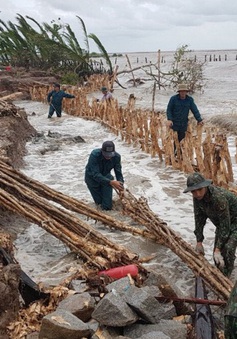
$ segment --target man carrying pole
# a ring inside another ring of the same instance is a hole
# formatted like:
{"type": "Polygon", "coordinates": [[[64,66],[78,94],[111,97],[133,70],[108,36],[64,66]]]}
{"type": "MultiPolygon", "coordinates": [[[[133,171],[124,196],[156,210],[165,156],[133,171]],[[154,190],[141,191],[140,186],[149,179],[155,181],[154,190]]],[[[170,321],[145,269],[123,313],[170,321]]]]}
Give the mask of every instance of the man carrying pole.
{"type": "Polygon", "coordinates": [[[47,94],[47,102],[49,103],[49,107],[48,118],[51,118],[53,115],[55,111],[56,113],[57,117],[61,117],[62,108],[62,104],[63,98],[75,98],[75,96],[65,92],[66,91],[60,90],[60,85],[56,83],[53,86],[53,90],[47,94]]]}

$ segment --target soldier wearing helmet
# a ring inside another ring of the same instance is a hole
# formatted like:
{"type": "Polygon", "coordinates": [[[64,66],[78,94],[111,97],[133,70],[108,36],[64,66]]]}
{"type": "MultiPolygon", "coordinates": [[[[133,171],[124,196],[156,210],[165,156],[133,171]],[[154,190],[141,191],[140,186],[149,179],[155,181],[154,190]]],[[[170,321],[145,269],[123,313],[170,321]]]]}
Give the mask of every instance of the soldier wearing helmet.
{"type": "Polygon", "coordinates": [[[208,218],[215,225],[216,229],[215,241],[214,245],[213,256],[215,264],[227,277],[230,277],[234,267],[235,255],[237,244],[237,196],[233,193],[223,188],[212,185],[212,181],[203,177],[200,173],[191,173],[187,179],[187,187],[184,191],[184,193],[191,192],[193,196],[193,200],[195,223],[195,233],[197,242],[196,247],[196,251],[200,254],[204,254],[203,239],[204,241],[204,227],[208,218]]]}

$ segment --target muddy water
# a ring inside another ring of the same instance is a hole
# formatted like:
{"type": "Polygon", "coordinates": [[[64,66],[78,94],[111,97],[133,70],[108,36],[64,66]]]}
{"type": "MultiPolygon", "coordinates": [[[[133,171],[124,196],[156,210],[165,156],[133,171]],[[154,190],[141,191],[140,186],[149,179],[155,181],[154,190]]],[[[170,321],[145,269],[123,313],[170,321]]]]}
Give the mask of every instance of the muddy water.
{"type": "MultiPolygon", "coordinates": [[[[126,144],[99,124],[95,122],[91,122],[64,114],[61,119],[56,118],[47,119],[47,112],[48,106],[34,102],[16,102],[18,106],[25,107],[30,122],[44,137],[37,138],[27,143],[27,154],[24,159],[26,164],[22,172],[31,177],[57,190],[88,203],[94,206],[90,195],[84,182],[84,168],[90,153],[93,148],[101,147],[102,142],[107,139],[114,140],[117,150],[122,156],[122,163],[126,186],[137,196],[145,196],[148,200],[150,207],[171,227],[177,230],[188,241],[194,241],[192,228],[193,222],[191,197],[182,193],[186,178],[184,174],[165,168],[164,164],[135,148],[126,144]],[[52,133],[71,136],[81,136],[86,143],[78,143],[62,142],[57,138],[47,136],[52,133]],[[33,111],[37,115],[32,115],[33,111]]],[[[36,225],[32,224],[20,232],[15,242],[16,250],[16,257],[21,264],[24,271],[29,274],[37,282],[41,281],[47,284],[55,284],[61,281],[73,267],[77,267],[80,263],[65,245],[36,225]]],[[[86,220],[101,232],[114,241],[124,245],[132,251],[146,257],[154,253],[158,255],[147,265],[163,271],[165,270],[171,278],[174,274],[175,266],[175,279],[178,285],[183,286],[185,279],[185,288],[193,283],[192,274],[179,259],[170,251],[157,244],[125,233],[110,229],[101,224],[86,220]]],[[[118,210],[110,212],[114,217],[125,220],[118,210]]],[[[114,202],[119,199],[114,192],[114,202]]]]}
{"type": "MultiPolygon", "coordinates": [[[[84,169],[89,155],[92,149],[99,148],[104,140],[113,140],[116,145],[116,150],[122,155],[122,164],[126,187],[136,196],[145,196],[148,200],[150,208],[174,230],[180,234],[191,245],[196,244],[193,232],[194,226],[192,203],[192,195],[183,193],[186,183],[186,175],[180,172],[164,166],[157,158],[153,159],[148,155],[137,148],[127,144],[97,123],[70,116],[63,114],[62,118],[47,119],[48,106],[40,103],[25,101],[15,103],[19,106],[25,108],[30,122],[43,137],[28,142],[25,160],[26,165],[22,171],[27,175],[57,190],[81,200],[94,206],[90,195],[84,182],[84,169]],[[84,139],[86,143],[78,143],[62,142],[56,137],[57,133],[73,137],[80,136],[84,139]]],[[[53,285],[59,283],[73,267],[78,267],[80,263],[65,245],[36,225],[32,224],[28,227],[21,229],[15,242],[16,248],[16,256],[23,268],[35,281],[53,285]]],[[[146,257],[155,253],[156,257],[150,262],[145,265],[165,273],[187,296],[193,293],[194,283],[193,274],[174,253],[161,246],[125,233],[110,229],[101,224],[86,220],[88,222],[112,240],[121,244],[140,255],[140,257],[146,257]]],[[[220,64],[210,65],[206,72],[209,76],[207,89],[201,99],[198,94],[195,99],[200,103],[202,114],[206,117],[219,113],[223,114],[235,111],[236,103],[228,91],[233,86],[229,78],[225,80],[225,89],[220,97],[218,92],[220,84],[216,82],[216,92],[213,87],[215,83],[214,79],[217,74],[226,72],[226,68],[234,68],[234,60],[227,64],[222,63],[222,71],[220,71],[220,64]]],[[[207,259],[212,263],[212,254],[214,234],[214,226],[208,222],[205,228],[205,240],[204,245],[207,259]]],[[[151,85],[136,91],[139,105],[149,107],[149,98],[151,98],[151,85]]],[[[235,139],[233,135],[228,138],[233,164],[235,181],[237,173],[235,161],[235,139]]],[[[116,95],[121,103],[125,103],[129,95],[134,89],[121,92],[121,88],[116,88],[116,95]]],[[[159,94],[159,105],[164,108],[171,93],[159,94]]],[[[114,217],[125,220],[117,210],[110,212],[114,217]]],[[[89,97],[99,97],[101,93],[94,93],[89,97]]],[[[118,199],[114,192],[114,201],[118,199]]]]}

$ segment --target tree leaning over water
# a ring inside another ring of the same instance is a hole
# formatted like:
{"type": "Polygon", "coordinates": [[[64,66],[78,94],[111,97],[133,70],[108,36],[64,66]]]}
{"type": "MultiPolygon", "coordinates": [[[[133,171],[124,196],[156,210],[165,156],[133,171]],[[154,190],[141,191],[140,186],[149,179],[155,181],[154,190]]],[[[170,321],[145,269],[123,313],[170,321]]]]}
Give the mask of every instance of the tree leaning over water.
{"type": "Polygon", "coordinates": [[[25,69],[34,68],[32,69],[51,70],[59,73],[74,72],[81,76],[87,76],[96,73],[112,73],[112,66],[107,52],[97,36],[93,34],[88,35],[84,21],[78,16],[84,35],[84,49],[80,44],[69,24],[56,23],[53,19],[50,24],[46,23],[40,24],[33,18],[26,16],[26,19],[20,14],[17,14],[17,23],[15,24],[10,21],[6,23],[0,19],[0,60],[1,64],[6,65],[10,64],[14,67],[24,67],[25,69]],[[94,63],[91,57],[89,46],[89,38],[94,41],[101,53],[100,56],[106,60],[107,67],[94,63]],[[27,18],[32,24],[28,23],[27,18]]]}

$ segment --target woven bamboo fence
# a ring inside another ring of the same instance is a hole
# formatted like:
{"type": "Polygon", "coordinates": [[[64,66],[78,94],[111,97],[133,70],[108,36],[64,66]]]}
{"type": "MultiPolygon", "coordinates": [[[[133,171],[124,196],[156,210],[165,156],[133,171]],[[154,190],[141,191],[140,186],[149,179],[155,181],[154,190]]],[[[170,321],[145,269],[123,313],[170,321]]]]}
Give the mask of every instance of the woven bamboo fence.
{"type": "MultiPolygon", "coordinates": [[[[99,102],[95,99],[89,102],[87,98],[88,94],[94,91],[98,91],[102,85],[111,86],[108,77],[93,76],[85,87],[68,87],[66,91],[76,96],[75,100],[64,100],[63,105],[64,111],[71,115],[100,122],[127,143],[134,146],[151,155],[151,157],[158,157],[160,161],[164,161],[166,166],[171,166],[175,169],[188,173],[198,171],[208,178],[213,180],[213,183],[220,186],[229,187],[229,184],[233,182],[233,175],[232,164],[226,135],[222,133],[216,128],[207,124],[203,126],[199,126],[191,119],[185,139],[179,144],[176,133],[166,127],[166,118],[164,113],[157,113],[147,110],[135,109],[134,101],[129,101],[127,107],[121,107],[116,99],[104,102],[99,102]],[[177,155],[174,154],[174,144],[176,145],[177,155]]],[[[50,89],[48,85],[37,84],[31,88],[31,94],[32,100],[46,102],[46,98],[50,89]]]]}

